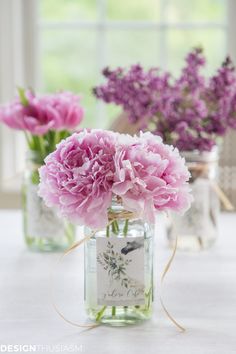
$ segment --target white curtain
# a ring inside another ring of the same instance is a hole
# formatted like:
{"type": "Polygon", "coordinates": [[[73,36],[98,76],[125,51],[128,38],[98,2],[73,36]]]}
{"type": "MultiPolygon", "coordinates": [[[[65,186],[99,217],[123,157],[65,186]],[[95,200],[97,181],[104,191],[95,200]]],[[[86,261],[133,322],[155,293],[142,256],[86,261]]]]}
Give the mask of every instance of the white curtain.
{"type": "MultiPolygon", "coordinates": [[[[37,1],[33,0],[0,0],[0,103],[10,101],[16,93],[16,86],[35,86],[36,60],[37,54],[35,49],[37,38],[35,17],[37,1]]],[[[22,142],[22,136],[1,125],[0,128],[0,207],[13,207],[19,205],[19,179],[20,169],[22,169],[22,160],[20,152],[24,146],[22,142]]]]}

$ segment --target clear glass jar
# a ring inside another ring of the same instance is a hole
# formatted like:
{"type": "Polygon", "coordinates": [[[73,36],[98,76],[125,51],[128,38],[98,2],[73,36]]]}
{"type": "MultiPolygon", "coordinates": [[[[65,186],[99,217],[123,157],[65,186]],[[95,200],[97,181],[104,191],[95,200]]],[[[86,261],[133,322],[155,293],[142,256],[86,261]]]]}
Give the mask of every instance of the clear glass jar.
{"type": "MultiPolygon", "coordinates": [[[[153,227],[139,219],[131,219],[119,218],[105,229],[97,232],[85,245],[85,294],[84,292],[86,312],[91,320],[114,326],[119,326],[136,323],[150,318],[152,314],[153,292],[153,227]]],[[[111,209],[113,216],[124,212],[123,207],[117,203],[113,203],[111,209]]],[[[91,233],[93,230],[87,229],[85,234],[91,233]]]]}
{"type": "Polygon", "coordinates": [[[23,227],[25,240],[28,247],[34,251],[59,251],[64,250],[71,246],[75,240],[75,229],[73,225],[58,216],[57,215],[54,209],[47,207],[43,201],[38,195],[38,188],[39,178],[38,169],[40,166],[40,161],[37,157],[37,155],[30,152],[28,155],[24,178],[22,189],[23,227]]]}
{"type": "Polygon", "coordinates": [[[211,152],[201,152],[197,151],[189,152],[185,152],[181,154],[186,160],[187,165],[191,173],[190,186],[192,190],[192,194],[194,199],[190,209],[183,216],[175,215],[171,215],[171,221],[168,230],[168,238],[171,246],[173,246],[176,237],[178,237],[178,249],[198,251],[199,250],[208,248],[214,244],[217,238],[218,232],[218,223],[220,207],[219,199],[215,191],[214,186],[217,182],[218,170],[218,151],[216,147],[211,152]]]}

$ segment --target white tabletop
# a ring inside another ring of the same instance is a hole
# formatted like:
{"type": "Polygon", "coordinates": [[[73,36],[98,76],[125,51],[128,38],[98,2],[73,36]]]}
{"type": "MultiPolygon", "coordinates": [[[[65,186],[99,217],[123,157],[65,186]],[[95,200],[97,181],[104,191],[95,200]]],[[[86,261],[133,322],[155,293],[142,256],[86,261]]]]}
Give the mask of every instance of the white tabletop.
{"type": "MultiPolygon", "coordinates": [[[[118,328],[101,326],[92,330],[85,330],[69,325],[60,318],[53,309],[50,297],[51,272],[55,269],[57,303],[66,316],[72,321],[85,322],[85,315],[82,310],[83,306],[83,252],[82,248],[76,251],[71,255],[56,269],[55,264],[60,254],[51,254],[33,253],[27,250],[22,239],[22,232],[21,215],[19,211],[0,211],[0,344],[33,344],[41,346],[38,352],[55,351],[60,347],[61,352],[103,353],[116,354],[120,353],[137,354],[141,353],[202,354],[225,354],[236,353],[236,214],[225,214],[221,215],[219,240],[212,249],[198,253],[177,253],[173,266],[168,275],[163,290],[164,300],[168,309],[180,323],[186,327],[186,333],[181,333],[169,322],[156,298],[155,313],[153,320],[140,325],[118,328]]],[[[156,241],[156,257],[158,265],[157,278],[161,271],[171,252],[167,249],[162,227],[160,227],[160,236],[156,241]]]]}

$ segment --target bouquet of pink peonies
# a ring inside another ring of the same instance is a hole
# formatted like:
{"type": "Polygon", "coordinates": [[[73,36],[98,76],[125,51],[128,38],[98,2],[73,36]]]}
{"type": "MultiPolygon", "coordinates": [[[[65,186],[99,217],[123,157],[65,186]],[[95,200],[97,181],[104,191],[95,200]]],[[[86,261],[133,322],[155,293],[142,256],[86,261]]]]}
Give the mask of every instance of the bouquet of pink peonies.
{"type": "Polygon", "coordinates": [[[40,175],[39,194],[44,200],[47,206],[56,207],[60,210],[61,214],[76,223],[86,225],[92,228],[104,228],[108,222],[108,210],[111,204],[113,196],[117,196],[126,210],[133,212],[139,217],[153,223],[155,211],[164,211],[171,210],[183,212],[189,208],[191,199],[190,190],[188,184],[190,174],[183,159],[176,148],[163,144],[162,139],[147,132],[134,137],[102,130],[86,130],[76,133],[59,144],[56,150],[45,159],[45,165],[40,168],[40,175]]]}
{"type": "Polygon", "coordinates": [[[190,175],[183,159],[176,148],[163,144],[162,139],[150,133],[142,133],[138,136],[123,135],[109,131],[97,130],[84,130],[71,136],[57,145],[57,149],[45,159],[45,165],[41,167],[39,171],[40,177],[39,194],[44,200],[47,206],[57,209],[62,216],[77,224],[82,224],[86,226],[86,236],[68,250],[67,254],[85,241],[85,302],[88,315],[93,321],[114,325],[135,323],[150,318],[152,314],[153,290],[153,225],[155,221],[155,212],[171,210],[184,213],[189,207],[192,199],[188,183],[190,175]]]}

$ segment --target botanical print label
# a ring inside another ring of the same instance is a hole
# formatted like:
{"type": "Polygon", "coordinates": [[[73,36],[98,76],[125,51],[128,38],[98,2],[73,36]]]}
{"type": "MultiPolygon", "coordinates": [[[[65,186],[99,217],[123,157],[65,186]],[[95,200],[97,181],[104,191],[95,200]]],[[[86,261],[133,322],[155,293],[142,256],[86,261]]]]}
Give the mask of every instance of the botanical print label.
{"type": "Polygon", "coordinates": [[[99,305],[121,306],[140,305],[145,303],[144,288],[144,237],[112,237],[107,238],[101,237],[97,237],[97,301],[99,305]]]}
{"type": "Polygon", "coordinates": [[[46,206],[42,199],[38,197],[37,193],[38,189],[38,185],[30,185],[30,183],[27,187],[26,203],[27,203],[26,207],[27,217],[27,234],[32,237],[46,238],[50,238],[55,237],[60,238],[64,236],[64,231],[63,220],[58,217],[53,209],[46,207],[46,206]]]}

